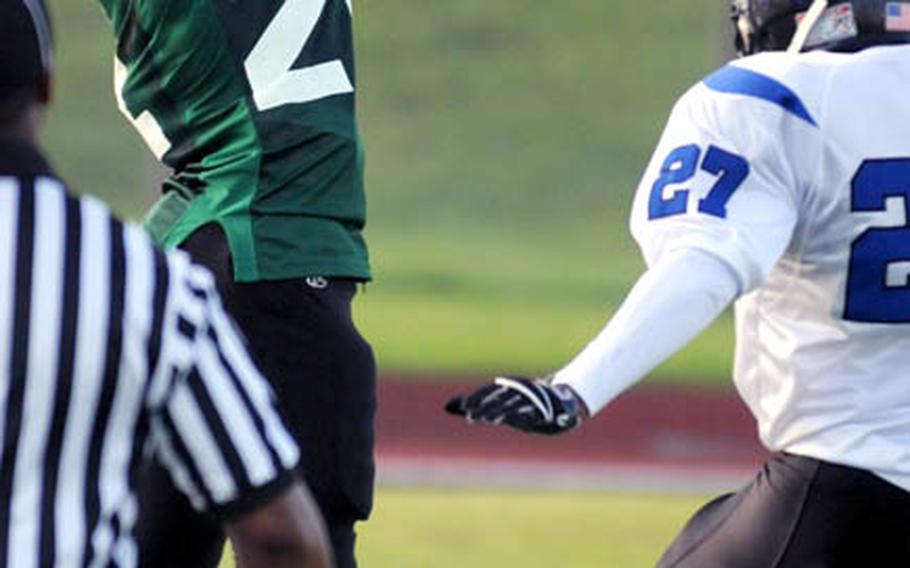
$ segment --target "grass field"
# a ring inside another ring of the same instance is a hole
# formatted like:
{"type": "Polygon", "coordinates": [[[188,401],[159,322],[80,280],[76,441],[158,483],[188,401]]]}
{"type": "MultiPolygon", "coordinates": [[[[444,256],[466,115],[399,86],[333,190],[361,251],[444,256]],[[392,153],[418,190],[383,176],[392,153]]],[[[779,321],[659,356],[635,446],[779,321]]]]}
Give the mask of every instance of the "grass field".
{"type": "MultiPolygon", "coordinates": [[[[449,492],[383,489],[379,491],[373,519],[360,529],[359,546],[360,563],[367,568],[459,568],[467,566],[479,568],[508,567],[537,568],[567,567],[578,568],[650,568],[684,523],[706,499],[701,497],[621,495],[602,493],[449,492]]],[[[228,554],[221,568],[233,568],[228,554]]]]}
{"type": "MultiPolygon", "coordinates": [[[[373,241],[378,253],[390,255],[379,281],[368,287],[356,306],[365,334],[374,345],[381,367],[415,374],[442,373],[469,374],[510,371],[532,373],[552,370],[557,361],[567,360],[600,330],[626,290],[629,276],[640,270],[638,259],[630,255],[612,257],[609,272],[581,257],[563,254],[560,243],[542,240],[531,264],[520,255],[527,242],[500,237],[496,240],[497,252],[470,258],[458,255],[462,246],[483,251],[487,237],[480,231],[465,235],[460,241],[406,243],[407,235],[386,235],[373,241]],[[408,255],[399,252],[407,246],[408,255]]],[[[729,375],[732,321],[727,316],[706,331],[703,336],[662,367],[657,374],[661,382],[720,383],[729,375]]]]}
{"type": "MultiPolygon", "coordinates": [[[[631,194],[674,98],[724,58],[720,2],[713,0],[672,0],[654,3],[593,0],[544,4],[537,0],[435,2],[416,4],[402,0],[356,2],[360,102],[359,117],[367,149],[369,227],[376,281],[357,305],[357,317],[377,349],[383,370],[414,372],[512,370],[543,372],[560,365],[601,327],[642,268],[627,232],[626,217],[631,194]]],[[[138,217],[155,197],[152,179],[158,173],[135,135],[116,112],[111,90],[112,39],[95,0],[51,0],[57,21],[59,89],[47,141],[61,172],[77,187],[100,195],[126,216],[138,217]]],[[[723,380],[729,370],[729,323],[722,323],[656,374],[669,379],[723,380]]]]}

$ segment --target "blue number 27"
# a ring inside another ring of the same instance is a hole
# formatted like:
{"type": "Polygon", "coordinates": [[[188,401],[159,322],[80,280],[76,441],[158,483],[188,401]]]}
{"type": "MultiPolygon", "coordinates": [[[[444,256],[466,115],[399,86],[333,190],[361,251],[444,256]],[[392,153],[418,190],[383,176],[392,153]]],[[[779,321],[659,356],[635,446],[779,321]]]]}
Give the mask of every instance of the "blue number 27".
{"type": "MultiPolygon", "coordinates": [[[[892,277],[890,268],[906,268],[910,263],[910,225],[890,227],[871,227],[852,242],[847,281],[844,319],[852,321],[883,323],[910,323],[910,288],[905,274],[897,270],[892,277]]],[[[907,219],[910,220],[910,158],[868,160],[863,163],[852,180],[851,191],[851,211],[855,213],[886,211],[886,198],[893,197],[903,198],[907,219]]]]}
{"type": "MultiPolygon", "coordinates": [[[[669,185],[687,182],[696,174],[701,153],[700,147],[694,144],[677,147],[668,156],[664,162],[659,177],[652,187],[649,203],[649,220],[687,213],[689,189],[678,189],[669,196],[664,195],[665,188],[669,185]]],[[[744,158],[711,145],[705,154],[700,169],[718,177],[716,182],[705,197],[699,201],[697,211],[725,219],[727,215],[726,204],[749,174],[749,164],[744,158]]]]}

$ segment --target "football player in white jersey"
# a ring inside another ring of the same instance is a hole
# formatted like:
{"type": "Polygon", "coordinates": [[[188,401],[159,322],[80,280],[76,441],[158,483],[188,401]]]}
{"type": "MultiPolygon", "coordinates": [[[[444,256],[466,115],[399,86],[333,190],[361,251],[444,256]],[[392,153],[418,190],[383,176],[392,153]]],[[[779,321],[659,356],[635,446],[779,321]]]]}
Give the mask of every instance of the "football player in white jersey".
{"type": "Polygon", "coordinates": [[[733,17],[741,57],[692,87],[677,103],[637,192],[630,225],[649,266],[605,329],[549,381],[502,376],[470,395],[454,398],[446,408],[475,422],[502,423],[527,431],[553,434],[576,427],[697,335],[734,301],[737,339],[734,376],[737,389],[758,420],[760,438],[773,455],[750,484],[737,493],[716,499],[696,514],[662,558],[660,567],[753,567],[910,566],[910,3],[879,0],[734,0],[733,17]]]}

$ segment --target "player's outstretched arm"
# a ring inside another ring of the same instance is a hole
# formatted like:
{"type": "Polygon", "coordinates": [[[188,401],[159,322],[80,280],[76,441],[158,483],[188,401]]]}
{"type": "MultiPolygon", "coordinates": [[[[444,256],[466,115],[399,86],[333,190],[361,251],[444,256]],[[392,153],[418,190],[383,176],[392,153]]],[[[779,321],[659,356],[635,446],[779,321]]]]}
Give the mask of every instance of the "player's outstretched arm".
{"type": "Polygon", "coordinates": [[[587,413],[584,403],[568,385],[553,385],[543,380],[512,376],[503,376],[467,395],[453,397],[445,406],[446,412],[465,417],[470,422],[482,422],[495,425],[505,424],[524,431],[549,435],[561,433],[578,427],[587,413]]]}
{"type": "Polygon", "coordinates": [[[323,522],[309,493],[301,482],[297,482],[275,498],[253,511],[242,516],[228,525],[227,532],[232,542],[237,559],[238,568],[329,568],[334,565],[323,522]]]}
{"type": "Polygon", "coordinates": [[[453,398],[445,407],[448,412],[464,416],[470,422],[507,425],[521,430],[546,434],[560,433],[579,426],[583,417],[594,415],[616,396],[690,341],[723,311],[739,293],[740,287],[736,274],[720,259],[698,250],[683,250],[669,254],[640,278],[620,309],[606,327],[574,360],[557,372],[551,382],[514,377],[500,377],[470,394],[453,398]]]}

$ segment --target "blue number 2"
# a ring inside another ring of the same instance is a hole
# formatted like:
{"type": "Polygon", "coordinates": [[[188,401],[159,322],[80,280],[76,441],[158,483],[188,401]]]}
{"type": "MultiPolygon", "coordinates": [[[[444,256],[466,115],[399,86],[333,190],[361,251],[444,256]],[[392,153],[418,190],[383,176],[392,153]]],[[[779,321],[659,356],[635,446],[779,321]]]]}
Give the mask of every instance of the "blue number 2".
{"type": "MultiPolygon", "coordinates": [[[[649,203],[649,219],[652,220],[685,213],[687,209],[689,189],[678,189],[669,196],[664,196],[664,189],[671,184],[683,183],[690,180],[697,171],[701,150],[697,145],[691,144],[674,149],[664,161],[659,177],[652,187],[649,203]]],[[[712,145],[708,148],[701,166],[702,170],[719,177],[706,196],[699,201],[698,210],[703,213],[726,219],[727,212],[726,206],[733,194],[740,186],[749,174],[749,163],[742,157],[731,153],[712,145]]]]}
{"type": "MultiPolygon", "coordinates": [[[[890,282],[888,277],[889,267],[897,263],[910,264],[910,225],[893,227],[874,227],[865,231],[852,243],[847,281],[844,319],[852,321],[882,323],[910,323],[910,284],[904,276],[903,282],[890,282]]],[[[910,158],[894,159],[867,160],[860,167],[852,181],[851,190],[851,211],[858,213],[886,210],[886,199],[890,197],[903,197],[906,219],[910,220],[910,158]]]]}

